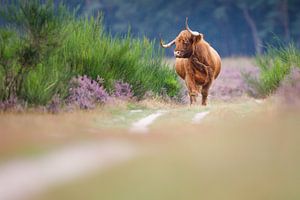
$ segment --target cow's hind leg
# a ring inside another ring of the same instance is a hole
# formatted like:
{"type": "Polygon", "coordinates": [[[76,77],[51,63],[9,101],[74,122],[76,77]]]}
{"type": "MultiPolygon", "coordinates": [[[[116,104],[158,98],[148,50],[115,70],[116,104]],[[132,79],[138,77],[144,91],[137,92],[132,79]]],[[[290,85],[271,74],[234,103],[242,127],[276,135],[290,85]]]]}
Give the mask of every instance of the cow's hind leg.
{"type": "Polygon", "coordinates": [[[202,99],[202,105],[205,106],[207,105],[207,99],[209,90],[211,85],[213,81],[213,73],[211,68],[208,68],[208,73],[207,80],[208,78],[208,83],[203,86],[201,91],[202,99]]]}

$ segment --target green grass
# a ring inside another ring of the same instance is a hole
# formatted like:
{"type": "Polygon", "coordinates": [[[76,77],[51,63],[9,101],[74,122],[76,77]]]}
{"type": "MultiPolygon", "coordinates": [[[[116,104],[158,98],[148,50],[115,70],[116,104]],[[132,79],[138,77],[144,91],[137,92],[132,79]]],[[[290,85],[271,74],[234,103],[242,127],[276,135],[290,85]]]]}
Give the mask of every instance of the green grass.
{"type": "Polygon", "coordinates": [[[269,45],[265,54],[256,56],[256,63],[259,70],[259,77],[254,77],[250,74],[243,74],[244,78],[251,89],[251,94],[257,97],[261,97],[263,98],[275,92],[280,85],[280,84],[291,71],[292,67],[300,67],[300,51],[292,44],[288,44],[290,45],[276,47],[269,45]]]}

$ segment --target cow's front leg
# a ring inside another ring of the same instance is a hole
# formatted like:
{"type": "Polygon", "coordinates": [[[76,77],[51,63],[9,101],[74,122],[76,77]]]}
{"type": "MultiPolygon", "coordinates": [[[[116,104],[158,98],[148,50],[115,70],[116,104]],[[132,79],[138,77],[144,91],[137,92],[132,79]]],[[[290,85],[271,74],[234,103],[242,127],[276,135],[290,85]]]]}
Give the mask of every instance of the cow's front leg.
{"type": "Polygon", "coordinates": [[[209,89],[211,85],[211,82],[202,87],[201,93],[202,97],[202,105],[205,106],[207,105],[207,100],[209,89]]]}
{"type": "Polygon", "coordinates": [[[190,99],[190,104],[196,103],[196,98],[198,95],[198,94],[195,82],[193,78],[186,77],[186,79],[185,79],[189,95],[190,99]]]}
{"type": "Polygon", "coordinates": [[[193,105],[191,104],[196,103],[196,101],[197,93],[189,92],[190,100],[190,105],[193,105]]]}
{"type": "Polygon", "coordinates": [[[196,98],[198,94],[198,90],[195,79],[195,75],[193,69],[192,70],[191,66],[186,66],[186,72],[185,81],[189,94],[190,100],[190,104],[192,104],[196,102],[196,98]]]}

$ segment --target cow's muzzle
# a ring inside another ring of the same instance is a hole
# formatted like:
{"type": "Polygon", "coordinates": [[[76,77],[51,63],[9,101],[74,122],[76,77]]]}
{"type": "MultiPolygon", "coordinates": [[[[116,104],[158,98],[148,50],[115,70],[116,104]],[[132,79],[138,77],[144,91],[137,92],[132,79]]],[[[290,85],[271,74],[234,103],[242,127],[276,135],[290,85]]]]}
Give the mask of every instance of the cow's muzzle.
{"type": "Polygon", "coordinates": [[[182,55],[181,51],[174,51],[174,55],[177,59],[178,58],[182,57],[182,55]]]}
{"type": "Polygon", "coordinates": [[[192,55],[192,51],[190,52],[176,51],[174,51],[174,56],[177,58],[188,58],[192,55]]]}

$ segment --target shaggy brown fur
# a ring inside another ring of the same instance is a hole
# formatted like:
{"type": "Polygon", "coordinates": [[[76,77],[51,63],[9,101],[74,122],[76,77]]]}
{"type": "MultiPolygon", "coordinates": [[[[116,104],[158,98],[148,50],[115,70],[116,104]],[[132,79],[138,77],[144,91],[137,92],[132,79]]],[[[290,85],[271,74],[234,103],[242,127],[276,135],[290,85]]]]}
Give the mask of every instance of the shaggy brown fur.
{"type": "Polygon", "coordinates": [[[207,100],[208,92],[213,80],[217,78],[220,72],[221,68],[221,59],[217,52],[204,39],[203,35],[195,36],[191,34],[188,30],[184,30],[176,37],[175,42],[176,47],[174,51],[176,58],[175,68],[177,73],[181,78],[185,80],[189,92],[190,100],[190,104],[196,102],[196,97],[201,90],[202,98],[202,105],[207,105],[207,100]]]}

